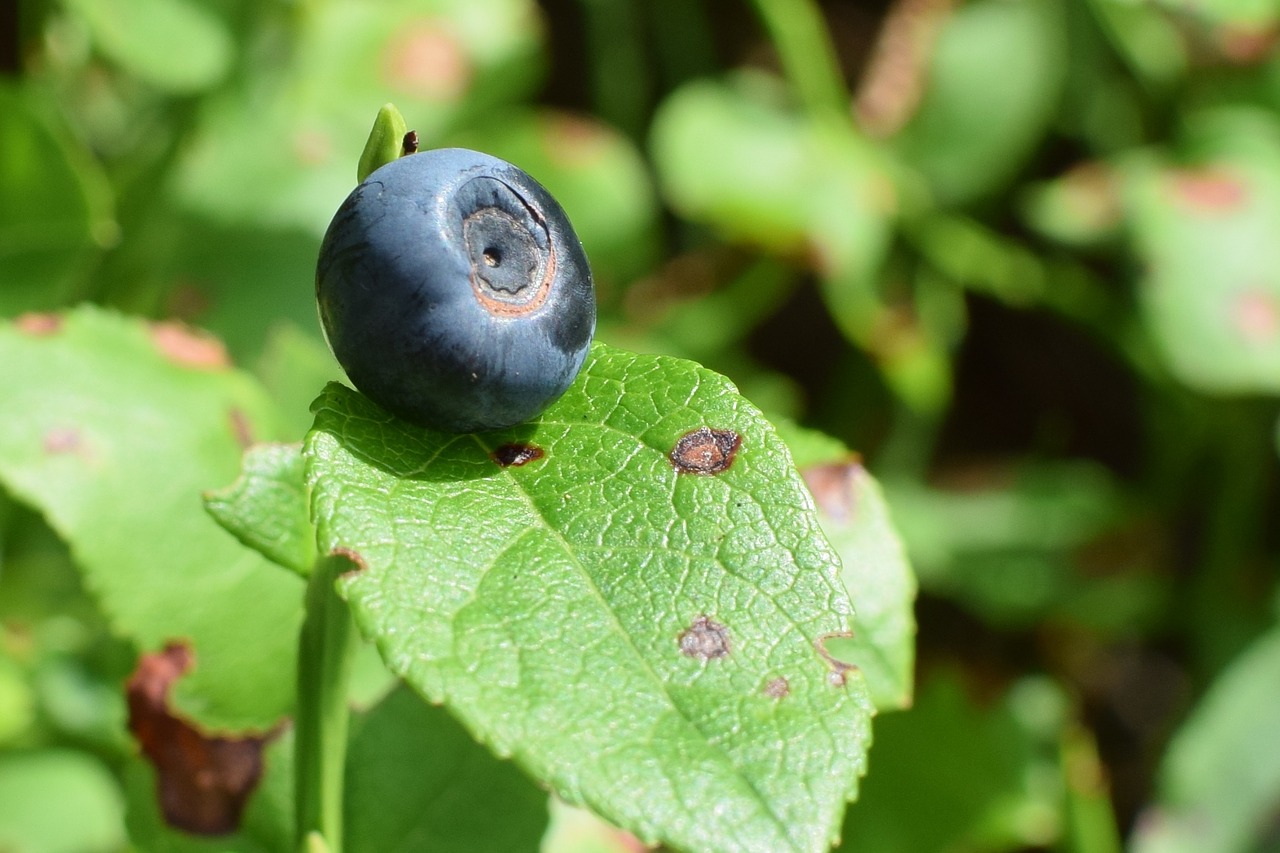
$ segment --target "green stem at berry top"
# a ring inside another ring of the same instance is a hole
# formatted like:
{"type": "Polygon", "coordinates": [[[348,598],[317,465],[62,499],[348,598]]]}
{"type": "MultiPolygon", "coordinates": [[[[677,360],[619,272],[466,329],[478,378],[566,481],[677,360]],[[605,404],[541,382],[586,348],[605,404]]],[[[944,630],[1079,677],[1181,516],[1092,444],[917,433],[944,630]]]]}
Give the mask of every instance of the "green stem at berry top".
{"type": "Polygon", "coordinates": [[[359,160],[357,168],[357,183],[361,183],[375,170],[402,156],[407,126],[403,116],[393,104],[387,103],[379,110],[359,160]]]}

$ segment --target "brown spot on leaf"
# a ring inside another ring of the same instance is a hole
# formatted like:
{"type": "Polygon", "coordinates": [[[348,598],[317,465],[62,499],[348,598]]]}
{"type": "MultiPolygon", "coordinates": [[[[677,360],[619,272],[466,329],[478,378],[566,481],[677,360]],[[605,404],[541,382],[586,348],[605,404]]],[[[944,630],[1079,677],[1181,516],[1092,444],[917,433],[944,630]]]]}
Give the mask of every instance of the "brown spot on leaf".
{"type": "Polygon", "coordinates": [[[680,651],[686,656],[705,659],[727,657],[730,653],[730,645],[727,627],[704,615],[696,618],[690,626],[678,636],[680,651]]]}
{"type": "Polygon", "coordinates": [[[851,521],[856,510],[856,481],[862,470],[859,458],[855,457],[847,462],[811,466],[801,472],[802,476],[811,492],[820,511],[838,523],[845,524],[851,521]]]}
{"type": "Polygon", "coordinates": [[[334,144],[330,135],[322,130],[315,127],[297,129],[292,135],[290,147],[295,161],[304,167],[315,168],[322,167],[333,160],[335,153],[334,144]]]}
{"type": "Polygon", "coordinates": [[[1235,25],[1225,25],[1218,28],[1213,35],[1219,51],[1223,57],[1232,63],[1240,65],[1249,65],[1258,63],[1268,58],[1280,37],[1280,33],[1274,26],[1254,27],[1235,25]]]}
{"type": "Polygon", "coordinates": [[[680,438],[669,457],[677,472],[710,475],[721,473],[731,466],[741,445],[741,437],[736,431],[714,429],[703,427],[685,434],[680,438]]]}
{"type": "Polygon", "coordinates": [[[334,549],[330,552],[330,556],[335,557],[341,557],[346,559],[353,564],[353,568],[341,574],[342,579],[349,579],[368,570],[368,564],[364,557],[356,550],[344,547],[339,547],[334,549]]]}
{"type": "Polygon", "coordinates": [[[42,337],[52,335],[61,330],[63,323],[63,318],[59,315],[51,313],[25,313],[16,318],[16,326],[19,331],[30,336],[42,337]]]}
{"type": "Polygon", "coordinates": [[[223,835],[237,830],[245,804],[262,774],[262,749],[269,736],[251,735],[241,737],[211,736],[201,732],[170,709],[168,699],[172,687],[194,664],[194,654],[187,643],[171,642],[160,652],[144,654],[126,685],[129,729],[140,744],[142,752],[156,769],[159,800],[164,819],[173,826],[198,835],[223,835]]]}
{"type": "Polygon", "coordinates": [[[858,671],[856,665],[837,659],[829,650],[826,644],[830,641],[839,639],[850,640],[854,638],[853,632],[832,632],[819,636],[815,645],[818,653],[830,669],[827,678],[829,684],[842,688],[847,682],[849,673],[858,671]]]}
{"type": "Polygon", "coordinates": [[[535,445],[524,443],[509,443],[496,448],[491,455],[495,462],[503,467],[519,467],[542,458],[545,454],[541,448],[535,445]]]}
{"type": "Polygon", "coordinates": [[[383,67],[384,78],[393,88],[433,100],[444,101],[455,101],[465,93],[471,82],[473,71],[470,59],[461,41],[444,23],[433,20],[423,20],[399,30],[396,36],[387,47],[383,67]]]}
{"type": "Polygon", "coordinates": [[[228,413],[228,418],[232,432],[237,442],[243,449],[247,449],[255,443],[252,425],[247,416],[239,407],[232,407],[228,413]]]}
{"type": "Polygon", "coordinates": [[[1280,329],[1280,305],[1275,295],[1262,289],[1255,289],[1241,293],[1236,297],[1232,306],[1232,321],[1244,338],[1251,343],[1265,343],[1275,338],[1280,329]]]}
{"type": "Polygon", "coordinates": [[[416,153],[419,149],[419,138],[416,131],[410,130],[403,135],[402,144],[402,156],[407,156],[416,153]]]}
{"type": "Polygon", "coordinates": [[[1169,174],[1174,196],[1186,206],[1200,212],[1218,214],[1231,212],[1245,204],[1247,193],[1244,183],[1236,176],[1219,167],[1208,167],[1200,169],[1175,170],[1169,174]]]}
{"type": "Polygon", "coordinates": [[[74,453],[80,450],[83,444],[83,439],[79,430],[72,427],[55,427],[47,431],[44,437],[43,446],[45,453],[52,455],[74,453]]]}
{"type": "Polygon", "coordinates": [[[176,364],[201,369],[217,369],[230,367],[230,359],[222,342],[211,335],[176,321],[165,321],[154,324],[151,329],[152,340],[163,356],[176,364]]]}
{"type": "Polygon", "coordinates": [[[789,684],[786,678],[782,677],[777,677],[772,679],[766,684],[763,692],[768,697],[779,700],[788,696],[790,692],[789,684]]]}

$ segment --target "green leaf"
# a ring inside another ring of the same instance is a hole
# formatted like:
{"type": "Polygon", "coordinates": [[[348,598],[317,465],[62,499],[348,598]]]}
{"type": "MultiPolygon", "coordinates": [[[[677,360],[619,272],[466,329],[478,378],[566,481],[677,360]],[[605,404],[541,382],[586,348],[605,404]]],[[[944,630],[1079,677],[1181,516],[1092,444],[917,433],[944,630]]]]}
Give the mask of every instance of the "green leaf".
{"type": "Polygon", "coordinates": [[[643,838],[704,851],[826,851],[863,767],[872,708],[862,675],[826,653],[825,640],[852,629],[852,608],[804,487],[784,446],[761,415],[723,378],[687,361],[632,355],[597,344],[576,384],[536,422],[483,435],[453,435],[421,430],[394,419],[354,392],[332,384],[316,402],[317,423],[304,448],[321,551],[348,555],[355,566],[340,585],[364,634],[376,640],[389,667],[432,701],[445,703],[478,738],[516,761],[570,802],[581,803],[643,838]],[[672,452],[685,466],[726,467],[718,473],[679,473],[672,452]]]}
{"type": "Polygon", "coordinates": [[[113,628],[147,650],[179,638],[191,643],[197,664],[174,691],[178,709],[212,729],[267,728],[290,708],[301,600],[301,582],[237,543],[202,510],[200,496],[203,490],[224,485],[236,477],[243,443],[274,436],[272,409],[254,380],[230,368],[218,343],[175,324],[148,325],[87,307],[62,315],[31,316],[0,328],[0,362],[23,367],[0,374],[0,410],[18,414],[0,422],[0,480],[19,499],[39,509],[65,539],[113,628]]]}
{"type": "Polygon", "coordinates": [[[910,707],[913,689],[916,625],[912,614],[917,584],[879,485],[848,449],[828,436],[790,424],[779,430],[791,449],[801,472],[814,497],[822,527],[843,562],[842,578],[855,607],[854,637],[846,641],[843,654],[831,649],[840,658],[858,666],[865,676],[878,710],[885,711],[910,707]]]}
{"type": "Polygon", "coordinates": [[[189,94],[204,90],[219,82],[231,68],[234,45],[225,24],[201,4],[184,0],[66,0],[67,4],[83,18],[97,47],[127,71],[156,86],[177,94],[189,94]]]}
{"type": "Polygon", "coordinates": [[[108,770],[97,760],[83,753],[52,750],[0,755],[0,850],[42,853],[112,853],[124,847],[123,805],[121,792],[108,770]]]}
{"type": "Polygon", "coordinates": [[[731,238],[756,243],[775,253],[810,260],[820,276],[822,294],[835,323],[852,343],[875,352],[891,386],[914,406],[935,409],[946,396],[945,381],[937,382],[939,355],[908,335],[885,336],[883,329],[902,324],[888,315],[877,288],[898,200],[884,157],[846,121],[805,116],[784,106],[784,91],[777,81],[760,74],[740,74],[729,85],[704,80],[685,85],[666,99],[655,116],[651,148],[663,189],[673,207],[690,220],[711,224],[731,238]]]}
{"type": "Polygon", "coordinates": [[[1129,0],[1090,0],[1089,5],[1103,31],[1126,62],[1141,75],[1158,84],[1171,84],[1185,73],[1188,63],[1188,47],[1178,25],[1153,4],[1134,3],[1129,0]]]}
{"type": "Polygon", "coordinates": [[[948,850],[1001,851],[1050,848],[1057,834],[1060,790],[1055,787],[1058,737],[1065,698],[1051,682],[1025,678],[996,701],[980,703],[969,697],[957,675],[943,670],[921,686],[915,705],[909,713],[887,715],[878,721],[873,756],[875,771],[869,775],[858,802],[851,808],[845,821],[843,849],[881,853],[912,853],[948,850]]]}
{"type": "Polygon", "coordinates": [[[205,508],[220,525],[243,543],[271,560],[304,576],[309,574],[315,559],[315,533],[310,522],[300,445],[259,444],[249,448],[245,453],[241,476],[231,486],[206,493],[204,500],[205,508]]]}
{"type": "MultiPolygon", "coordinates": [[[[312,277],[321,242],[320,233],[309,233],[297,228],[272,228],[260,224],[232,226],[202,217],[184,216],[176,218],[176,251],[162,265],[164,279],[177,283],[169,295],[167,308],[180,318],[219,334],[238,364],[255,364],[280,342],[273,340],[282,324],[292,325],[297,332],[308,332],[328,361],[330,371],[324,381],[340,376],[340,369],[328,354],[321,337],[313,288],[306,284],[312,277]]],[[[262,370],[283,415],[305,417],[305,426],[294,427],[288,438],[300,440],[311,422],[306,408],[324,382],[301,388],[282,388],[276,383],[286,378],[277,374],[268,378],[262,370]],[[290,410],[302,397],[299,411],[290,410]]],[[[328,220],[342,199],[341,194],[314,199],[312,213],[321,212],[328,220]]]]}
{"type": "Polygon", "coordinates": [[[117,229],[110,215],[110,194],[100,169],[85,152],[70,145],[71,134],[47,117],[48,107],[23,88],[0,79],[0,183],[6,189],[0,196],[0,316],[11,316],[22,311],[53,309],[68,300],[100,244],[108,242],[117,229]]]}
{"type": "Polygon", "coordinates": [[[1190,853],[1194,851],[1247,851],[1265,849],[1273,832],[1275,803],[1280,796],[1280,754],[1262,745],[1274,743],[1275,732],[1280,729],[1280,707],[1275,700],[1280,677],[1280,630],[1273,630],[1256,642],[1223,672],[1187,722],[1176,733],[1163,760],[1160,775],[1159,804],[1139,822],[1140,829],[1133,849],[1139,853],[1190,853]]]}
{"type": "Polygon", "coordinates": [[[684,217],[712,224],[732,237],[748,240],[780,252],[815,251],[820,269],[828,275],[866,280],[876,272],[888,241],[888,221],[896,205],[894,190],[885,175],[884,165],[873,148],[849,130],[806,118],[777,104],[782,96],[778,82],[758,75],[741,75],[729,85],[704,80],[689,84],[674,92],[661,106],[654,120],[652,150],[664,192],[684,217]]]}
{"type": "Polygon", "coordinates": [[[387,103],[379,110],[358,163],[357,172],[357,183],[361,183],[375,170],[397,159],[404,154],[404,140],[408,129],[403,117],[393,104],[387,103]]]}
{"type": "Polygon", "coordinates": [[[1063,11],[1057,0],[1024,0],[1015,4],[1001,0],[982,0],[963,5],[947,19],[933,52],[924,96],[917,113],[892,143],[900,155],[927,177],[937,197],[945,204],[965,204],[999,188],[1017,173],[1049,127],[1063,86],[1067,54],[1063,11]]]}
{"type": "Polygon", "coordinates": [[[547,822],[547,796],[511,763],[499,761],[471,738],[463,728],[442,709],[430,706],[403,686],[386,697],[376,708],[353,719],[346,777],[346,852],[351,853],[410,853],[421,850],[436,853],[536,853],[547,822]]]}
{"type": "Polygon", "coordinates": [[[1141,292],[1143,313],[1168,366],[1177,378],[1200,391],[1239,394],[1280,392],[1280,245],[1272,238],[1280,227],[1280,126],[1267,114],[1242,110],[1202,115],[1192,122],[1195,165],[1178,166],[1162,156],[1139,156],[1126,162],[1125,207],[1136,250],[1146,272],[1141,292]]]}
{"type": "Polygon", "coordinates": [[[964,488],[943,489],[904,480],[886,482],[885,489],[922,586],[932,594],[953,598],[991,624],[1009,628],[1030,628],[1053,616],[1083,620],[1095,628],[1126,633],[1156,617],[1167,594],[1159,577],[1144,573],[1143,561],[1126,560],[1103,576],[1089,576],[1078,568],[1078,552],[1120,526],[1126,519],[1123,497],[1113,476],[1099,465],[1077,462],[1036,465],[973,467],[966,472],[964,488]]]}

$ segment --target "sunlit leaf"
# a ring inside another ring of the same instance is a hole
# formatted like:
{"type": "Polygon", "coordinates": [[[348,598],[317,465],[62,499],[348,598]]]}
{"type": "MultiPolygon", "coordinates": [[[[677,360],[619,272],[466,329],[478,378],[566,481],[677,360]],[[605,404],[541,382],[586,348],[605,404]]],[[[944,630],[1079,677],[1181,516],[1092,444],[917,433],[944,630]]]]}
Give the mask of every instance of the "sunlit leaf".
{"type": "Polygon", "coordinates": [[[862,674],[826,651],[826,641],[852,628],[850,603],[807,493],[785,448],[762,417],[722,378],[687,362],[626,354],[598,344],[574,387],[535,423],[482,435],[450,435],[412,428],[342,386],[330,386],[315,405],[317,424],[307,443],[308,472],[321,549],[347,556],[354,565],[340,586],[365,634],[376,640],[390,668],[434,701],[441,701],[499,755],[511,755],[538,779],[644,838],[706,851],[825,851],[862,768],[871,708],[862,674]]]}

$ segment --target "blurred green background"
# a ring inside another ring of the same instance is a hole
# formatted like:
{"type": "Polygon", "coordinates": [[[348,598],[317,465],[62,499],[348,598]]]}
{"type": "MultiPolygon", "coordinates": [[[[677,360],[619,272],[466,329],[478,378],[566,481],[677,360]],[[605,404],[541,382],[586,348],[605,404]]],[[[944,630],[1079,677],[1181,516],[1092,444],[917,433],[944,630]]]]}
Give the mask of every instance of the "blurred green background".
{"type": "MultiPolygon", "coordinates": [[[[309,425],[308,401],[338,370],[321,342],[313,307],[313,262],[327,221],[354,183],[355,165],[377,107],[395,101],[425,147],[471,146],[516,162],[561,199],[587,249],[598,281],[601,338],[621,347],[693,358],[730,376],[766,413],[825,431],[856,449],[881,482],[921,582],[916,706],[879,718],[864,797],[849,810],[843,849],[874,851],[1280,851],[1280,658],[1277,476],[1280,346],[1280,2],[1272,0],[884,0],[811,4],[806,0],[21,0],[0,6],[0,309],[5,318],[86,302],[211,329],[292,415],[281,431],[296,440],[309,425]]],[[[0,508],[0,852],[130,850],[123,816],[129,755],[120,684],[134,662],[132,648],[113,637],[76,575],[67,549],[33,512],[6,497],[0,508]]]]}

